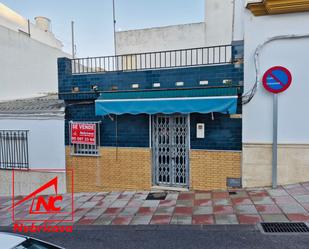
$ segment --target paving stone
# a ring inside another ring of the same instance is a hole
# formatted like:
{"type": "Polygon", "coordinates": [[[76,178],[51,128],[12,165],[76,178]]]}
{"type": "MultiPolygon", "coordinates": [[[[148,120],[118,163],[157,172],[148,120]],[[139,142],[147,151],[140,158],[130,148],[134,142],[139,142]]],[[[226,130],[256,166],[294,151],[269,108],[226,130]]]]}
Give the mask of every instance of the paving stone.
{"type": "Polygon", "coordinates": [[[298,195],[308,195],[309,193],[309,192],[306,188],[300,187],[298,188],[287,189],[287,192],[291,195],[295,195],[293,196],[298,195]]]}
{"type": "Polygon", "coordinates": [[[301,205],[309,212],[309,203],[302,203],[301,205]]]}
{"type": "Polygon", "coordinates": [[[230,199],[215,199],[213,201],[215,206],[216,205],[222,205],[220,206],[225,205],[231,205],[232,204],[230,199]]]}
{"type": "Polygon", "coordinates": [[[196,215],[212,214],[213,212],[213,207],[209,206],[206,206],[202,207],[194,207],[193,214],[196,215]]]}
{"type": "Polygon", "coordinates": [[[273,198],[276,204],[280,205],[281,204],[297,204],[297,201],[293,198],[290,196],[283,196],[279,197],[275,197],[273,198]]]}
{"type": "Polygon", "coordinates": [[[158,207],[155,212],[155,215],[172,215],[173,212],[175,207],[158,207]]]}
{"type": "Polygon", "coordinates": [[[278,206],[274,205],[256,205],[256,208],[259,213],[264,214],[281,214],[282,212],[280,208],[278,206]]]}
{"type": "Polygon", "coordinates": [[[192,216],[173,216],[171,222],[171,224],[185,225],[189,225],[192,224],[192,216]]]}
{"type": "Polygon", "coordinates": [[[97,219],[95,220],[93,224],[96,225],[107,225],[111,224],[112,220],[117,216],[111,215],[103,215],[101,216],[97,219]]]}
{"type": "Polygon", "coordinates": [[[199,199],[194,201],[194,206],[212,206],[213,202],[211,199],[199,199]]]}
{"type": "Polygon", "coordinates": [[[159,204],[159,207],[169,207],[176,206],[176,200],[161,200],[159,204]]]}
{"type": "Polygon", "coordinates": [[[113,219],[111,224],[114,225],[129,225],[129,224],[133,218],[133,216],[129,216],[119,217],[120,216],[116,217],[117,218],[113,219]]]}
{"type": "Polygon", "coordinates": [[[142,203],[142,207],[157,207],[159,205],[160,201],[158,200],[145,200],[143,204],[142,203]]]}
{"type": "Polygon", "coordinates": [[[92,208],[96,206],[98,202],[85,202],[84,204],[79,207],[82,208],[88,208],[86,209],[92,208]]]}
{"type": "Polygon", "coordinates": [[[268,197],[261,197],[253,196],[252,199],[253,203],[256,204],[266,204],[264,205],[270,204],[274,204],[274,200],[273,202],[272,198],[268,197]]]}
{"type": "Polygon", "coordinates": [[[281,204],[283,205],[279,205],[283,212],[287,214],[292,214],[307,213],[307,211],[299,204],[281,204]]]}
{"type": "Polygon", "coordinates": [[[132,220],[130,224],[133,225],[145,225],[149,224],[152,217],[152,215],[147,215],[149,216],[144,215],[146,216],[135,216],[132,220]]]}
{"type": "Polygon", "coordinates": [[[170,223],[172,216],[166,215],[154,215],[151,220],[150,223],[151,224],[161,225],[168,224],[170,223]]]}
{"type": "Polygon", "coordinates": [[[196,225],[201,224],[199,225],[206,224],[214,224],[214,219],[213,215],[194,215],[192,219],[192,224],[196,225]]]}
{"type": "Polygon", "coordinates": [[[119,199],[115,201],[110,205],[110,207],[115,208],[121,208],[125,207],[128,203],[129,200],[121,200],[123,199],[119,200],[119,199]]]}
{"type": "Polygon", "coordinates": [[[239,224],[237,218],[238,217],[234,214],[216,214],[215,217],[216,224],[239,224]]]}
{"type": "Polygon", "coordinates": [[[156,207],[140,207],[137,213],[137,215],[142,215],[144,216],[153,215],[154,211],[155,213],[156,207]]]}
{"type": "Polygon", "coordinates": [[[203,200],[207,199],[211,199],[211,193],[197,193],[196,192],[195,197],[196,200],[205,199],[203,200]]]}
{"type": "Polygon", "coordinates": [[[225,199],[230,197],[229,193],[226,191],[219,191],[221,192],[214,191],[212,195],[213,199],[225,199]]]}
{"type": "Polygon", "coordinates": [[[229,194],[230,198],[233,198],[231,199],[236,198],[243,198],[247,197],[248,199],[248,193],[245,191],[232,191],[231,189],[231,192],[236,192],[236,194],[229,194]]]}
{"type": "Polygon", "coordinates": [[[299,202],[302,203],[309,203],[309,195],[297,195],[293,197],[299,202]]]}
{"type": "Polygon", "coordinates": [[[299,222],[309,222],[309,214],[287,214],[287,216],[290,221],[299,222]]]}
{"type": "Polygon", "coordinates": [[[119,214],[122,210],[124,208],[107,208],[104,213],[104,214],[115,215],[119,214]]]}
{"type": "Polygon", "coordinates": [[[193,200],[194,198],[194,193],[180,193],[178,196],[178,200],[193,200]]]}
{"type": "Polygon", "coordinates": [[[288,196],[289,194],[283,189],[271,189],[267,190],[270,196],[275,197],[284,196],[288,196]]]}
{"type": "Polygon", "coordinates": [[[179,207],[175,207],[174,212],[175,215],[192,215],[193,211],[193,208],[191,207],[181,207],[177,206],[179,207]]]}
{"type": "Polygon", "coordinates": [[[177,200],[178,199],[178,195],[180,194],[176,193],[168,193],[165,199],[166,200],[177,200]]]}
{"type": "Polygon", "coordinates": [[[232,206],[214,206],[214,210],[213,210],[215,214],[233,214],[234,212],[234,210],[232,206]]]}
{"type": "Polygon", "coordinates": [[[141,200],[132,200],[128,202],[127,207],[140,207],[143,203],[143,201],[141,200]]]}
{"type": "Polygon", "coordinates": [[[261,216],[252,214],[240,214],[242,215],[238,215],[238,219],[240,224],[255,224],[261,222],[262,220],[261,216]]]}
{"type": "Polygon", "coordinates": [[[177,206],[189,207],[193,207],[194,201],[192,200],[177,200],[176,205],[177,206]]]}
{"type": "Polygon", "coordinates": [[[139,208],[137,207],[127,207],[123,209],[119,215],[119,216],[123,217],[124,216],[133,216],[138,212],[139,208]]]}
{"type": "Polygon", "coordinates": [[[258,213],[254,205],[238,205],[234,206],[234,207],[237,214],[256,214],[258,213]]]}
{"type": "Polygon", "coordinates": [[[251,200],[251,199],[245,197],[243,198],[234,198],[232,199],[232,203],[235,205],[251,205],[253,204],[251,200]]]}
{"type": "Polygon", "coordinates": [[[285,215],[281,214],[263,214],[261,215],[264,222],[287,222],[289,221],[285,215]]]}

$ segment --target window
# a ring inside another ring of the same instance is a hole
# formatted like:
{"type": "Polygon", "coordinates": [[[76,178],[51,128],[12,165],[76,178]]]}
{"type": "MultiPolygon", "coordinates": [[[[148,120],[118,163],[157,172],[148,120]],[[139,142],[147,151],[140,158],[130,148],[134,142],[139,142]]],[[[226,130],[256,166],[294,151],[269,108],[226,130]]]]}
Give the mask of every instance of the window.
{"type": "Polygon", "coordinates": [[[70,137],[71,151],[71,155],[82,156],[99,156],[100,134],[100,122],[75,122],[71,121],[69,127],[70,137]]]}
{"type": "Polygon", "coordinates": [[[0,169],[29,169],[28,141],[28,131],[16,130],[0,130],[0,169]]]}

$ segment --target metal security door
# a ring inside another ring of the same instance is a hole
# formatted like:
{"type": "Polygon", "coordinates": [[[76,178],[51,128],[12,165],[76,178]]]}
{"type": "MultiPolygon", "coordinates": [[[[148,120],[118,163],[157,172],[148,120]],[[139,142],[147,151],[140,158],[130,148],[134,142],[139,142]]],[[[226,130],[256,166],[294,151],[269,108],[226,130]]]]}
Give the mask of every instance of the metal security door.
{"type": "Polygon", "coordinates": [[[153,149],[153,180],[155,185],[175,187],[189,187],[189,122],[188,115],[157,115],[153,117],[152,125],[153,129],[152,143],[153,149]]]}

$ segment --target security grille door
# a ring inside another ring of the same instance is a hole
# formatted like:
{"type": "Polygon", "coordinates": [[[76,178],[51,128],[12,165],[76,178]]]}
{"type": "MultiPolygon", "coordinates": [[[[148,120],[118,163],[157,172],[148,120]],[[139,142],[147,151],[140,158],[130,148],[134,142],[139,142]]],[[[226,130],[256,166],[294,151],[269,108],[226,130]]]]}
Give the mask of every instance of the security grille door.
{"type": "Polygon", "coordinates": [[[189,123],[187,115],[157,115],[153,117],[153,138],[152,142],[153,148],[153,180],[155,185],[177,187],[188,187],[189,177],[189,123]]]}

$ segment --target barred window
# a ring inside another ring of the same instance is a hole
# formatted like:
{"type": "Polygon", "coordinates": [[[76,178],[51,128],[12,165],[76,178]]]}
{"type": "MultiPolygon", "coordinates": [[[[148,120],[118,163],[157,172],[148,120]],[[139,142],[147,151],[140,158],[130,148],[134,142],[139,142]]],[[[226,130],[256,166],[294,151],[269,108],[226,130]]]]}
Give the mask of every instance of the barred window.
{"type": "Polygon", "coordinates": [[[75,122],[71,121],[69,127],[70,140],[71,148],[71,155],[80,156],[99,156],[100,138],[100,122],[75,122]]]}
{"type": "Polygon", "coordinates": [[[28,141],[28,131],[22,130],[0,130],[0,169],[29,169],[28,141]]]}

